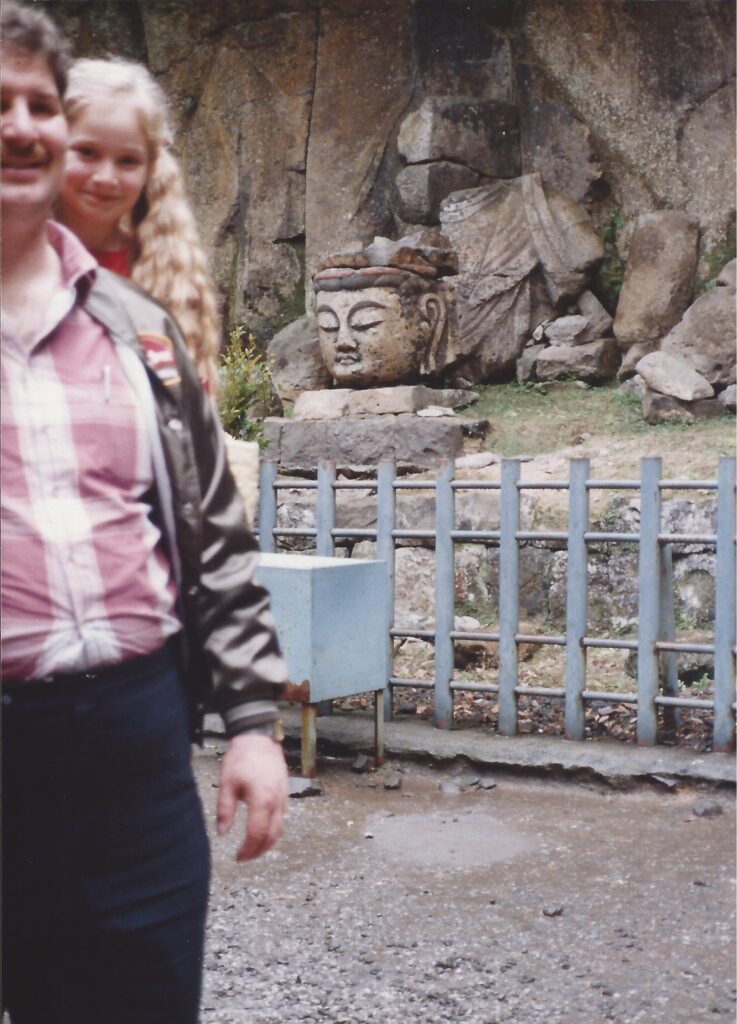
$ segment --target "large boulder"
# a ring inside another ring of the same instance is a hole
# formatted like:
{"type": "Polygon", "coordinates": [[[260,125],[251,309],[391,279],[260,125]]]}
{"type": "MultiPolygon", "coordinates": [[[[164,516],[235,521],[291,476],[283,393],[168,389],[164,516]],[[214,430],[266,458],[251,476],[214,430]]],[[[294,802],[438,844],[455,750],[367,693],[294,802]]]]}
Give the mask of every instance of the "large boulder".
{"type": "Polygon", "coordinates": [[[302,392],[316,390],[330,386],[331,380],[321,355],[316,323],[312,317],[303,316],[286,327],[275,335],[268,344],[267,352],[269,357],[272,380],[281,399],[293,400],[302,392]]]}
{"type": "Polygon", "coordinates": [[[520,114],[520,137],[523,173],[540,172],[546,185],[565,192],[581,203],[588,198],[603,175],[589,127],[579,118],[554,94],[554,90],[532,65],[520,64],[517,68],[517,85],[520,114]]]}
{"type": "MultiPolygon", "coordinates": [[[[580,313],[562,316],[544,325],[542,333],[551,345],[580,345],[590,343],[610,334],[612,326],[612,318],[596,297],[589,291],[584,291],[578,298],[576,304],[580,313]]],[[[532,337],[538,337],[535,332],[532,337]]]]}
{"type": "Polygon", "coordinates": [[[642,398],[642,414],[645,421],[652,425],[677,422],[691,424],[697,419],[711,419],[720,417],[725,414],[726,408],[717,398],[706,398],[691,402],[687,402],[659,392],[647,389],[642,398]]]}
{"type": "Polygon", "coordinates": [[[679,155],[685,184],[688,191],[687,209],[706,230],[706,249],[713,249],[718,237],[709,237],[715,233],[709,230],[712,225],[724,225],[730,209],[734,218],[735,200],[734,176],[735,172],[735,78],[730,82],[706,97],[704,101],[686,114],[680,136],[679,155]]]}
{"type": "Polygon", "coordinates": [[[600,383],[609,379],[614,375],[619,364],[620,355],[614,338],[604,338],[585,344],[550,346],[539,354],[535,366],[535,373],[539,381],[573,378],[590,383],[600,383]]]}
{"type": "Polygon", "coordinates": [[[717,286],[698,298],[686,312],[681,320],[660,343],[662,352],[683,358],[713,386],[726,386],[731,382],[736,362],[737,319],[735,313],[735,292],[727,286],[717,286]]]}
{"type": "Polygon", "coordinates": [[[630,245],[629,258],[613,326],[615,335],[623,350],[637,344],[650,349],[655,348],[660,340],[678,321],[687,307],[691,296],[696,265],[699,228],[698,221],[682,211],[661,211],[640,216],[630,245]]]}
{"type": "Polygon", "coordinates": [[[737,385],[731,383],[724,391],[719,394],[718,399],[725,409],[731,412],[737,411],[737,385]]]}
{"type": "Polygon", "coordinates": [[[426,99],[418,109],[408,114],[401,124],[398,137],[398,151],[407,164],[422,164],[432,161],[452,161],[485,176],[496,178],[514,178],[521,172],[520,162],[517,108],[512,104],[470,97],[437,97],[426,99]]]}
{"type": "Polygon", "coordinates": [[[713,389],[707,380],[693,368],[690,362],[679,356],[660,351],[647,354],[637,364],[636,371],[643,378],[650,389],[685,402],[692,402],[713,396],[713,389]]]}
{"type": "MultiPolygon", "coordinates": [[[[610,634],[629,629],[636,625],[638,613],[638,576],[637,553],[630,544],[612,545],[612,553],[605,556],[593,554],[589,559],[587,574],[588,598],[588,621],[591,629],[610,634]]],[[[565,627],[568,585],[567,570],[567,555],[565,551],[553,552],[550,568],[547,572],[549,623],[555,627],[565,627]]],[[[607,524],[602,524],[607,531],[612,528],[607,524]]]]}
{"type": "Polygon", "coordinates": [[[438,222],[440,207],[443,200],[453,192],[474,187],[479,183],[479,175],[473,170],[465,166],[445,161],[439,161],[430,163],[408,165],[399,171],[395,180],[397,196],[395,202],[396,211],[406,223],[430,225],[438,222]]]}
{"type": "Polygon", "coordinates": [[[519,15],[524,53],[549,85],[547,94],[557,99],[591,131],[614,199],[627,226],[640,214],[652,209],[655,200],[672,209],[684,209],[699,221],[708,248],[723,243],[734,220],[734,117],[719,93],[735,85],[734,5],[697,0],[628,3],[560,0],[510,4],[519,15]]]}
{"type": "Polygon", "coordinates": [[[537,361],[540,355],[545,349],[545,345],[541,343],[527,346],[522,352],[516,363],[516,378],[519,383],[527,383],[535,380],[535,372],[537,361]]]}
{"type": "Polygon", "coordinates": [[[595,295],[589,291],[583,291],[577,300],[577,306],[581,315],[587,318],[588,324],[586,341],[591,341],[610,334],[613,326],[613,319],[595,295]]]}
{"type": "Polygon", "coordinates": [[[553,321],[545,327],[544,335],[551,345],[556,346],[584,344],[595,339],[587,336],[587,330],[589,326],[588,320],[583,315],[567,315],[553,321]]]}
{"type": "Polygon", "coordinates": [[[617,376],[620,381],[626,381],[636,375],[636,366],[643,357],[652,351],[652,346],[645,344],[635,344],[625,351],[618,371],[617,376]]]}
{"type": "Polygon", "coordinates": [[[716,287],[725,287],[730,290],[731,294],[735,294],[737,290],[737,257],[727,263],[722,269],[717,277],[716,282],[716,287]]]}
{"type": "Polygon", "coordinates": [[[395,552],[395,612],[396,620],[405,624],[410,628],[420,628],[422,624],[432,620],[434,613],[434,584],[435,566],[434,553],[420,548],[402,547],[395,552]]]}

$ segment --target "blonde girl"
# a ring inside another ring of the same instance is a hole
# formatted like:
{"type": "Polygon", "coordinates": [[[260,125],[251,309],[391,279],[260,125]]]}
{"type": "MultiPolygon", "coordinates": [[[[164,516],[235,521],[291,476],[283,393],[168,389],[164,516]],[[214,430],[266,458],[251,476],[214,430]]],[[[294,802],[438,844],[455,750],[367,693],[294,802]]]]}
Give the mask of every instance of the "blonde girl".
{"type": "Polygon", "coordinates": [[[60,201],[60,219],[76,234],[103,266],[129,277],[173,312],[184,334],[204,385],[214,394],[217,389],[217,356],[220,344],[220,328],[214,289],[187,196],[180,167],[170,150],[172,139],[167,100],[162,90],[143,65],[115,58],[102,60],[80,59],[71,68],[65,102],[69,128],[69,150],[60,201]]]}

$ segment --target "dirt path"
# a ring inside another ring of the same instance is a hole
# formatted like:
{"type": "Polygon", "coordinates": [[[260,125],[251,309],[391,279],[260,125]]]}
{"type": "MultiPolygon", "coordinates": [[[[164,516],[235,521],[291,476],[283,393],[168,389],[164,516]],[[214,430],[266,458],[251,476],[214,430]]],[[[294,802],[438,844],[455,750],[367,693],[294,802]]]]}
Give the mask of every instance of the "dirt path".
{"type": "MultiPolygon", "coordinates": [[[[529,782],[497,774],[489,791],[462,791],[464,777],[413,764],[403,766],[400,790],[390,792],[337,764],[320,772],[326,795],[290,802],[286,833],[276,851],[249,867],[232,862],[234,840],[216,841],[202,1024],[370,1024],[456,1024],[599,1024],[703,1024],[734,1019],[734,808],[730,798],[715,797],[723,813],[710,818],[693,815],[694,790],[662,795],[645,790],[627,794],[573,783],[529,782]]],[[[214,746],[196,759],[207,816],[212,819],[217,766],[214,746]]]]}

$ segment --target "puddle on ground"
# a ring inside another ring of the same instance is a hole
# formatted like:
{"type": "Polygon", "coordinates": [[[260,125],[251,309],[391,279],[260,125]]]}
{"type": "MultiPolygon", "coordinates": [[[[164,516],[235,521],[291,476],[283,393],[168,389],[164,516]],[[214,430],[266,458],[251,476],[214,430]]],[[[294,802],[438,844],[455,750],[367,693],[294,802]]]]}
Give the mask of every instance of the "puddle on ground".
{"type": "Polygon", "coordinates": [[[457,868],[472,868],[514,859],[535,850],[538,844],[534,837],[510,827],[498,819],[486,814],[459,814],[434,813],[430,814],[373,815],[366,821],[366,831],[371,835],[376,852],[400,859],[405,863],[419,866],[452,865],[457,868]]]}

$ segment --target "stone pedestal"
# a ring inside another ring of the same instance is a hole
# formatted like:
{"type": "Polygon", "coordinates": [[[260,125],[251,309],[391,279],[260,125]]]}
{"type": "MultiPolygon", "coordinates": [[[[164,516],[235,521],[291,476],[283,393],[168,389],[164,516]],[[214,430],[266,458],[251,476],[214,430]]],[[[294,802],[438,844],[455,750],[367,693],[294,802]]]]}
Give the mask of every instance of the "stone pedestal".
{"type": "Polygon", "coordinates": [[[454,458],[463,454],[465,437],[483,438],[489,430],[489,421],[456,416],[424,417],[408,413],[396,415],[375,415],[315,420],[291,420],[271,417],[265,421],[264,428],[268,443],[266,457],[279,463],[283,470],[314,470],[320,460],[333,459],[339,467],[374,466],[382,459],[393,457],[399,464],[428,469],[444,458],[454,458]]]}

